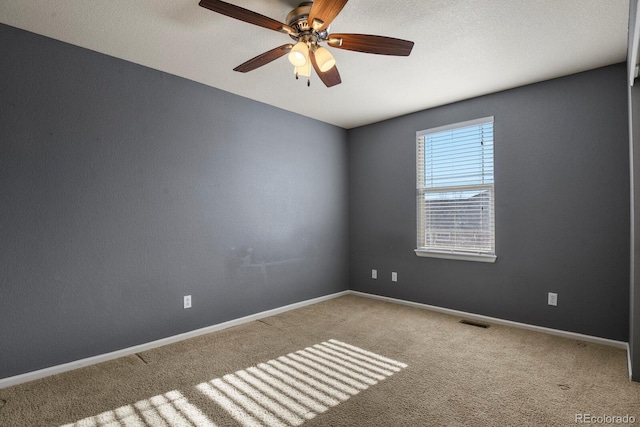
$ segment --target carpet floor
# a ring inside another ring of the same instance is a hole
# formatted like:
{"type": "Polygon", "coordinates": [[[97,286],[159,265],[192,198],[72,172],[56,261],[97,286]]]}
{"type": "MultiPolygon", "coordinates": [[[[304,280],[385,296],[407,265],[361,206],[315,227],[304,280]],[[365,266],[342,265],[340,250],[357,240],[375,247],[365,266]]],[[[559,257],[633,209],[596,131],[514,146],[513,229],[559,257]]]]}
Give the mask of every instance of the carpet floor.
{"type": "Polygon", "coordinates": [[[349,295],[159,348],[0,390],[0,426],[131,427],[311,426],[565,426],[587,421],[613,424],[640,423],[640,384],[629,382],[625,350],[495,324],[486,329],[460,323],[461,318],[395,304],[349,295]]]}

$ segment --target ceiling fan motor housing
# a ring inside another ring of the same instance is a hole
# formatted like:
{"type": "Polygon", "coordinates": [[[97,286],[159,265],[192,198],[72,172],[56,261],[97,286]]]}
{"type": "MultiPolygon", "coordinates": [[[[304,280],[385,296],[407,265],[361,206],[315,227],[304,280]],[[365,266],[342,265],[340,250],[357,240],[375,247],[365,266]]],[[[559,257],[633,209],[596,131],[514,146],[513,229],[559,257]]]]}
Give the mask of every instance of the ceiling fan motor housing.
{"type": "Polygon", "coordinates": [[[297,31],[297,34],[290,34],[291,38],[297,41],[311,42],[311,44],[316,44],[320,41],[326,41],[328,37],[328,28],[320,31],[315,31],[311,26],[308,21],[309,14],[313,3],[312,1],[301,2],[298,7],[289,12],[286,19],[286,23],[297,31]]]}
{"type": "Polygon", "coordinates": [[[287,15],[286,22],[288,25],[294,28],[299,32],[309,31],[311,27],[310,26],[307,20],[313,3],[311,0],[306,2],[302,2],[298,7],[294,9],[287,15]]]}

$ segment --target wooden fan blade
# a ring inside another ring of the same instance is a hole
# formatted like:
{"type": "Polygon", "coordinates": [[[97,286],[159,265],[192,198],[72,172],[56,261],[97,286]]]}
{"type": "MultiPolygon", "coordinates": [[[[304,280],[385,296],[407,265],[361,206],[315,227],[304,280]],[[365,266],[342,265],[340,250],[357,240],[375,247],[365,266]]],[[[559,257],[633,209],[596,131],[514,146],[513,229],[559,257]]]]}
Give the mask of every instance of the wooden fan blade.
{"type": "Polygon", "coordinates": [[[296,31],[292,27],[260,14],[219,0],[201,0],[199,3],[200,6],[221,14],[249,23],[269,29],[290,34],[296,34],[296,31]]]}
{"type": "Polygon", "coordinates": [[[341,83],[341,79],[340,75],[336,66],[332,67],[332,68],[325,72],[320,71],[319,67],[316,60],[314,52],[310,52],[309,57],[314,68],[314,69],[321,80],[327,87],[331,87],[341,83]]]}
{"type": "Polygon", "coordinates": [[[327,43],[331,47],[354,51],[375,54],[401,56],[409,56],[413,47],[414,43],[410,41],[382,36],[359,34],[330,34],[327,43]]]}
{"type": "Polygon", "coordinates": [[[308,21],[309,26],[314,28],[317,32],[327,28],[346,4],[348,0],[315,0],[309,12],[308,21]],[[316,20],[316,24],[314,26],[314,19],[316,20]]]}
{"type": "Polygon", "coordinates": [[[293,46],[292,44],[286,44],[263,53],[257,56],[234,68],[234,71],[245,73],[251,71],[269,63],[276,59],[280,58],[289,52],[293,46]]]}

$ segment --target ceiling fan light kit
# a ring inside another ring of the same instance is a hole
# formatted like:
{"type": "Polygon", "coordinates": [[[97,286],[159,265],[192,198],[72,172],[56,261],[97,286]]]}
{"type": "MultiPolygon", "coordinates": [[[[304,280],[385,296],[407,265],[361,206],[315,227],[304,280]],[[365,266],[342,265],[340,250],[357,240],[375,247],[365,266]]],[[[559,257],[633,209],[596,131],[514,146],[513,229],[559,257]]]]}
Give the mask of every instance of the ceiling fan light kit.
{"type": "MultiPolygon", "coordinates": [[[[310,77],[312,65],[322,82],[329,88],[341,83],[341,78],[336,65],[336,61],[331,52],[319,44],[324,43],[333,48],[383,55],[407,56],[411,53],[414,43],[410,41],[388,37],[362,34],[329,34],[329,26],[346,4],[348,0],[326,0],[304,1],[287,15],[285,24],[244,8],[218,0],[201,0],[199,5],[215,12],[265,28],[288,34],[296,43],[288,44],[272,49],[249,60],[235,68],[234,71],[248,72],[267,64],[288,53],[288,59],[293,66],[296,79],[300,76],[310,77]]],[[[306,85],[310,85],[309,78],[306,85]]]]}

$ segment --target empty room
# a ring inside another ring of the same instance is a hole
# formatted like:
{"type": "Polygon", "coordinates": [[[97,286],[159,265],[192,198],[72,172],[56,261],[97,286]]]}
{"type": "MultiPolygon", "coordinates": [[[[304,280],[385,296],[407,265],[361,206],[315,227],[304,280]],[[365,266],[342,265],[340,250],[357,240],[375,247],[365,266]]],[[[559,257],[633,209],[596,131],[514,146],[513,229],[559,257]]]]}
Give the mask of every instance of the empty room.
{"type": "Polygon", "coordinates": [[[640,424],[640,248],[640,61],[640,13],[637,0],[368,0],[114,0],[106,2],[2,0],[0,10],[0,427],[473,426],[611,424],[640,424]]]}

